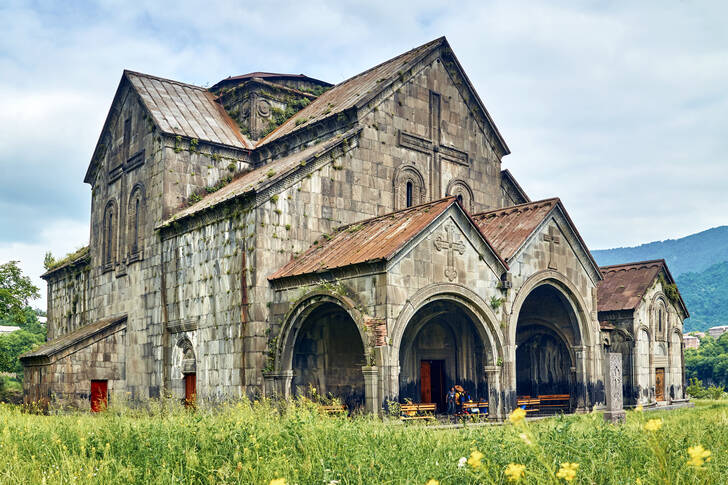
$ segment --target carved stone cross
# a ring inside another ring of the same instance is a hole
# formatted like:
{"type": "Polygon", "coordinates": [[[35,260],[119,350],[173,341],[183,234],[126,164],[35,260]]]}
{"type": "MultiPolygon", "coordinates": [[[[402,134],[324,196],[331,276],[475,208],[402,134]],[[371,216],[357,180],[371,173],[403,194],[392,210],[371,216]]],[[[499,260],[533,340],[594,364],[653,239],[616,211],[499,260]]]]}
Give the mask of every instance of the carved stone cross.
{"type": "Polygon", "coordinates": [[[430,199],[435,200],[441,198],[440,187],[440,161],[445,160],[454,163],[469,166],[468,153],[441,144],[441,101],[439,93],[431,91],[429,103],[429,123],[428,132],[429,138],[424,138],[415,134],[399,131],[399,145],[403,147],[429,155],[430,161],[430,199]]]}
{"type": "Polygon", "coordinates": [[[543,240],[549,243],[549,258],[548,269],[557,269],[555,258],[555,250],[554,246],[560,244],[558,233],[552,225],[549,229],[549,234],[543,234],[543,240]]]}
{"type": "Polygon", "coordinates": [[[439,234],[433,243],[438,251],[447,250],[447,265],[444,272],[449,281],[453,281],[457,276],[457,272],[454,265],[454,252],[456,251],[462,255],[465,251],[465,245],[459,241],[454,241],[454,228],[451,224],[445,227],[446,234],[446,238],[444,238],[439,234]]]}

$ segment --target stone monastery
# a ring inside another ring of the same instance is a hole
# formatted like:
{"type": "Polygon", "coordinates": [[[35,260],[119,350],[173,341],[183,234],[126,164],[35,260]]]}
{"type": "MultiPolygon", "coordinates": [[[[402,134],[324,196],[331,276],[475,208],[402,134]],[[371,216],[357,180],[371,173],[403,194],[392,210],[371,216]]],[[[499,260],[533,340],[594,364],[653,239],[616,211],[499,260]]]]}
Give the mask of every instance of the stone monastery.
{"type": "Polygon", "coordinates": [[[599,268],[559,198],[532,201],[501,162],[510,150],[445,38],[439,38],[334,85],[305,76],[258,72],[224,79],[209,89],[131,71],[123,73],[84,180],[92,190],[89,245],[42,275],[48,284],[48,343],[24,355],[26,400],[87,409],[117,399],[143,400],[168,396],[205,403],[248,396],[289,396],[311,392],[340,398],[349,408],[378,413],[391,401],[435,404],[442,413],[448,388],[459,383],[477,400],[488,401],[490,417],[501,420],[521,399],[560,396],[560,411],[577,412],[605,406],[606,357],[621,352],[624,405],[656,405],[684,401],[683,322],[689,313],[663,260],[599,268]]]}

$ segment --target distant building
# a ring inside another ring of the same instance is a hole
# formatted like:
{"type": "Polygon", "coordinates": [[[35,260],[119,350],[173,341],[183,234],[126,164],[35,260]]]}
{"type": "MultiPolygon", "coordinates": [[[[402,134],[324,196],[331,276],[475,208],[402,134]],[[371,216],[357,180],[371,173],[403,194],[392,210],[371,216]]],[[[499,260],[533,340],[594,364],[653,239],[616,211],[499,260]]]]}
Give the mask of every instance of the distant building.
{"type": "Polygon", "coordinates": [[[707,333],[698,331],[693,331],[688,334],[697,337],[698,339],[702,339],[703,338],[707,335],[705,334],[707,333]]]}
{"type": "Polygon", "coordinates": [[[718,338],[724,333],[728,330],[728,326],[714,326],[716,327],[712,327],[708,330],[708,334],[712,337],[717,339],[718,338]]]}
{"type": "Polygon", "coordinates": [[[700,340],[697,336],[689,335],[685,335],[683,338],[684,345],[685,349],[698,349],[700,345],[700,340]]]}
{"type": "Polygon", "coordinates": [[[14,326],[0,326],[0,335],[8,334],[20,329],[20,327],[14,326]]]}

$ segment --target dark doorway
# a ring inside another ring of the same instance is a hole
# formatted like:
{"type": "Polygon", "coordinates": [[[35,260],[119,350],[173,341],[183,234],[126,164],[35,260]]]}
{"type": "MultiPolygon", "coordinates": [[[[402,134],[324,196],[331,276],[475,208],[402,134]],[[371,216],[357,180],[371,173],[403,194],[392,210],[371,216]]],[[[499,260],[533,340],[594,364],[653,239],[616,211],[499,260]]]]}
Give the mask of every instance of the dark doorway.
{"type": "Polygon", "coordinates": [[[656,371],[655,387],[656,389],[656,401],[665,401],[665,368],[657,368],[656,371]]]}
{"type": "Polygon", "coordinates": [[[108,384],[107,380],[91,380],[91,412],[99,412],[105,410],[108,404],[108,384]]]}
{"type": "Polygon", "coordinates": [[[196,373],[192,373],[184,375],[185,389],[185,406],[194,406],[196,399],[196,373]]]}
{"type": "Polygon", "coordinates": [[[437,403],[438,411],[445,412],[445,371],[444,373],[445,364],[445,360],[423,360],[420,364],[420,377],[421,403],[437,403]]]}

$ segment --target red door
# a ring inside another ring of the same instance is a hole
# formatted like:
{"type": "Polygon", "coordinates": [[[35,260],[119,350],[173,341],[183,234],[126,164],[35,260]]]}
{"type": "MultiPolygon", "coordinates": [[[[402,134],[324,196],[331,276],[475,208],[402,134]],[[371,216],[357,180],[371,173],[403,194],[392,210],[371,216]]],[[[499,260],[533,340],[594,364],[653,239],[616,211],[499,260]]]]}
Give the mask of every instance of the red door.
{"type": "Polygon", "coordinates": [[[99,412],[105,410],[108,404],[108,380],[91,380],[91,412],[99,412]]]}
{"type": "Polygon", "coordinates": [[[421,403],[431,403],[432,401],[431,369],[429,361],[421,361],[420,375],[421,397],[421,403]]]}
{"type": "Polygon", "coordinates": [[[196,374],[187,374],[184,376],[185,386],[185,405],[190,406],[194,405],[196,398],[196,374]]]}

